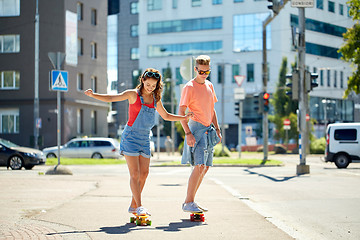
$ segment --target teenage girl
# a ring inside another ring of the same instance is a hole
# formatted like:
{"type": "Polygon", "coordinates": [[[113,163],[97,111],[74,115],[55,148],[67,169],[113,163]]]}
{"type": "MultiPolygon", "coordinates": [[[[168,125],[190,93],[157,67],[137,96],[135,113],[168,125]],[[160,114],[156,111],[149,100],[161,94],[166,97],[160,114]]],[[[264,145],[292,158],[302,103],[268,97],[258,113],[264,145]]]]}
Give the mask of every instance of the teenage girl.
{"type": "Polygon", "coordinates": [[[175,121],[187,120],[193,114],[189,112],[186,116],[175,115],[167,112],[161,101],[162,85],[162,77],[158,70],[151,68],[147,68],[140,77],[140,84],[134,89],[130,89],[118,94],[112,95],[94,93],[91,88],[84,92],[86,95],[105,102],[112,102],[129,100],[129,118],[121,137],[120,148],[120,153],[125,156],[130,175],[130,186],[132,193],[132,200],[129,209],[129,213],[136,213],[139,215],[150,215],[149,211],[143,207],[141,199],[141,193],[145,184],[149,171],[150,159],[151,154],[150,149],[150,132],[155,123],[155,109],[164,120],[175,121]]]}

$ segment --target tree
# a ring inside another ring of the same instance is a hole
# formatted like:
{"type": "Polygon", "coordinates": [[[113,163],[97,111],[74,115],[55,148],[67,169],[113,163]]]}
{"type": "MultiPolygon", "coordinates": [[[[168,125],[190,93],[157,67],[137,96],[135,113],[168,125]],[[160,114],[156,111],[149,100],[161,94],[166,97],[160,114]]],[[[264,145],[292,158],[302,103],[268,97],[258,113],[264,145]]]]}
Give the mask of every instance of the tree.
{"type": "Polygon", "coordinates": [[[350,9],[349,13],[355,23],[353,27],[348,29],[346,33],[343,36],[345,41],[344,45],[340,48],[338,52],[342,54],[341,60],[342,59],[347,62],[350,62],[353,68],[353,74],[349,77],[348,82],[348,87],[345,91],[344,96],[345,99],[353,90],[356,94],[360,94],[360,40],[359,42],[360,36],[360,0],[350,0],[346,3],[349,5],[350,9]]]}
{"type": "MultiPolygon", "coordinates": [[[[284,56],[281,66],[279,74],[279,80],[277,84],[277,89],[273,95],[273,98],[270,100],[272,105],[274,106],[274,115],[269,115],[269,120],[275,124],[274,138],[278,140],[285,139],[285,131],[283,128],[283,122],[285,119],[289,119],[291,123],[291,128],[288,135],[289,139],[297,139],[298,135],[297,128],[297,121],[296,110],[298,105],[298,101],[293,101],[290,97],[286,95],[286,89],[285,91],[287,68],[287,58],[284,56]]],[[[293,70],[296,66],[296,63],[292,65],[293,70]]]]}

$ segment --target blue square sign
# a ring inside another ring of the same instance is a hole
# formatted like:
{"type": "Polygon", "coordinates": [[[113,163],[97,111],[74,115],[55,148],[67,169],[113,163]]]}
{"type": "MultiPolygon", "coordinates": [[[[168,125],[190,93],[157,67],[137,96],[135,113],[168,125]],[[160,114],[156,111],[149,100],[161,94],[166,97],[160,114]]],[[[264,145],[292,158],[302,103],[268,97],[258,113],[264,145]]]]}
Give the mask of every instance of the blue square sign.
{"type": "Polygon", "coordinates": [[[58,91],[63,91],[67,92],[68,90],[68,72],[66,71],[53,70],[52,72],[51,70],[51,90],[58,91]]]}

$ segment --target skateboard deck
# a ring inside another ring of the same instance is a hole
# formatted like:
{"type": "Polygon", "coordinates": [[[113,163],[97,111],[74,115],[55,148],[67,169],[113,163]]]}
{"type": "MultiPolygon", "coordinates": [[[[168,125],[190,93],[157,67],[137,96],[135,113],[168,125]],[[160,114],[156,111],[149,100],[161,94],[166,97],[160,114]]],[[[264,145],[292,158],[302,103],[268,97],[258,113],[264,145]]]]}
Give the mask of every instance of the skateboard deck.
{"type": "Polygon", "coordinates": [[[190,220],[193,222],[204,222],[205,220],[205,218],[204,213],[200,213],[194,212],[190,214],[190,220]]]}
{"type": "Polygon", "coordinates": [[[138,215],[135,213],[132,214],[135,216],[130,217],[130,223],[136,223],[137,226],[151,226],[152,221],[149,219],[149,215],[138,215]]]}

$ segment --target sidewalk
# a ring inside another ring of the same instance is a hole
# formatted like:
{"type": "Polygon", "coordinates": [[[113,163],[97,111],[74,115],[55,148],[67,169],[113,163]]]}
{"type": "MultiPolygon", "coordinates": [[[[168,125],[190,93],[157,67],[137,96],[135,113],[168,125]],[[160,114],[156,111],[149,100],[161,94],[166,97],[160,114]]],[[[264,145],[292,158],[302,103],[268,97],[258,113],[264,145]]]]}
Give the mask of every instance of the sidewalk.
{"type": "Polygon", "coordinates": [[[162,239],[265,239],[293,239],[269,222],[211,180],[206,178],[201,186],[197,195],[197,202],[209,208],[209,212],[205,214],[206,223],[195,223],[189,221],[189,214],[182,212],[181,205],[185,197],[188,177],[190,173],[190,168],[152,168],[143,193],[143,203],[152,213],[152,226],[137,226],[129,223],[130,214],[126,213],[130,202],[129,176],[125,165],[99,165],[97,166],[71,166],[72,176],[58,176],[40,175],[50,167],[46,166],[39,166],[30,171],[12,171],[0,170],[0,239],[69,239],[73,240],[92,239],[135,239],[139,238],[162,239]]]}

